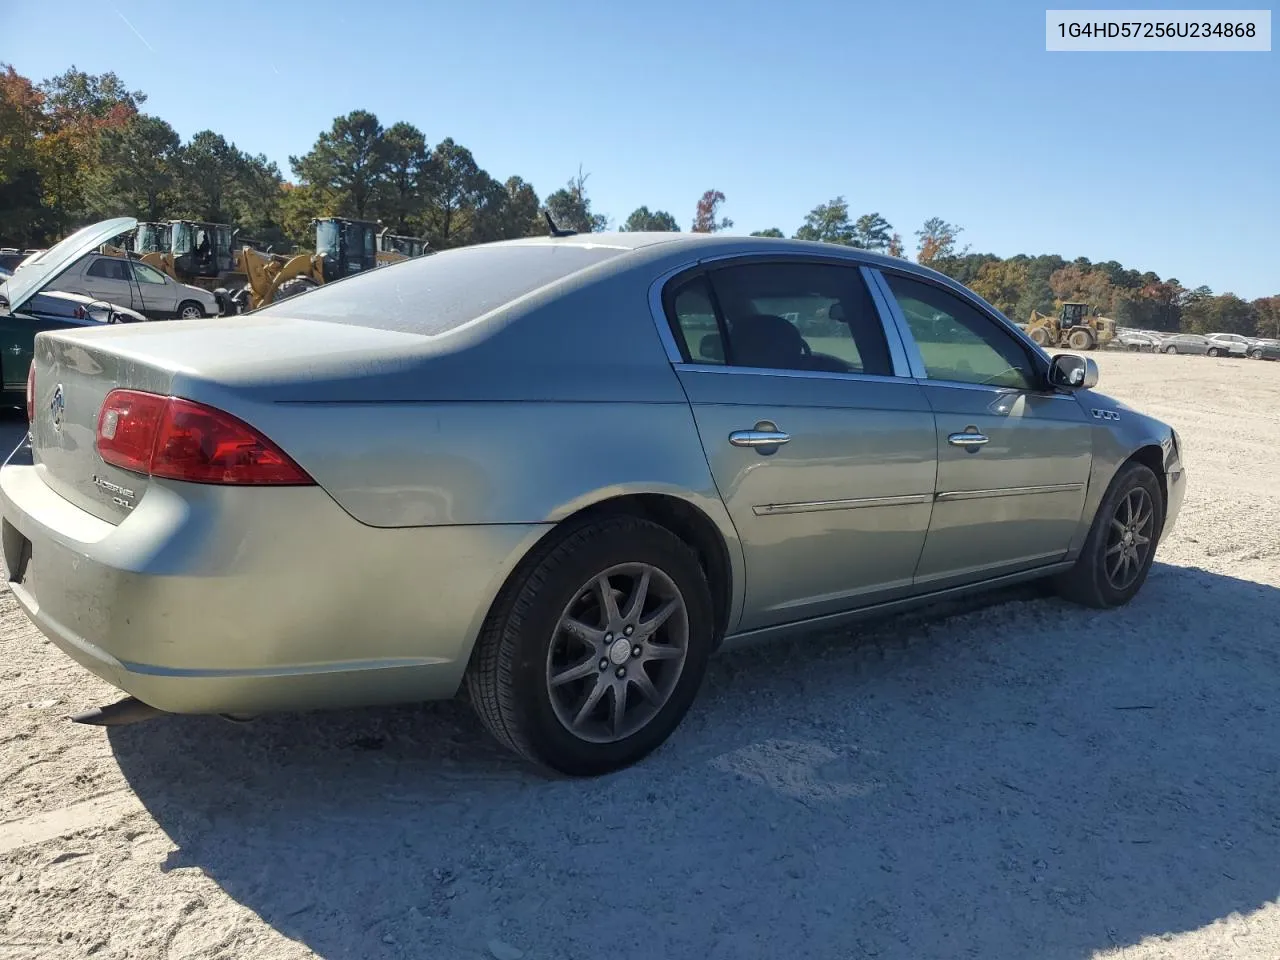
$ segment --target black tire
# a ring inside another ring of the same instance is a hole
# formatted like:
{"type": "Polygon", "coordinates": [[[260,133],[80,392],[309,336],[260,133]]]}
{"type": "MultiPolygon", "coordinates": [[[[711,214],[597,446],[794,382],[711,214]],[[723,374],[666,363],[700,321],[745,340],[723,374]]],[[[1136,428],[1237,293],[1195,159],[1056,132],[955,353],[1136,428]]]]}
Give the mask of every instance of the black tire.
{"type": "Polygon", "coordinates": [[[1259,348],[1248,351],[1247,357],[1251,359],[1262,359],[1262,352],[1259,348]]]}
{"type": "Polygon", "coordinates": [[[290,279],[281,284],[274,293],[273,302],[307,292],[318,287],[318,283],[309,277],[299,276],[290,279]]]}
{"type": "Polygon", "coordinates": [[[1096,344],[1096,340],[1090,331],[1086,330],[1073,330],[1068,337],[1068,348],[1079,351],[1087,351],[1093,349],[1096,344]]]}
{"type": "Polygon", "coordinates": [[[177,307],[175,314],[175,318],[180,319],[198,319],[206,316],[204,309],[197,301],[191,300],[181,301],[177,307]]]}
{"type": "Polygon", "coordinates": [[[1212,357],[1218,357],[1220,353],[1219,349],[1215,347],[1210,347],[1207,351],[1207,356],[1212,357]]]}
{"type": "Polygon", "coordinates": [[[1126,604],[1137,594],[1147,578],[1163,527],[1165,506],[1160,482],[1152,470],[1141,463],[1131,462],[1119,469],[1100,504],[1080,555],[1072,569],[1055,580],[1054,585],[1060,597],[1084,606],[1101,609],[1112,608],[1126,604]],[[1145,490],[1153,508],[1149,548],[1139,567],[1136,579],[1118,590],[1108,578],[1105,566],[1109,531],[1116,513],[1128,494],[1140,488],[1145,490]]]}
{"type": "Polygon", "coordinates": [[[679,724],[697,695],[713,645],[714,625],[710,589],[696,555],[682,540],[654,522],[618,515],[551,533],[503,587],[481,630],[466,675],[467,694],[481,720],[498,741],[534,764],[572,776],[598,776],[634,764],[662,744],[679,724]],[[688,640],[684,665],[667,700],[646,724],[626,738],[605,743],[588,741],[573,734],[557,716],[547,684],[548,657],[562,614],[587,582],[610,568],[622,563],[648,563],[667,575],[679,591],[688,615],[688,640]]]}
{"type": "Polygon", "coordinates": [[[1043,348],[1048,347],[1050,338],[1047,332],[1041,327],[1037,327],[1032,329],[1029,335],[1032,340],[1039,346],[1043,348]]]}
{"type": "Polygon", "coordinates": [[[1177,348],[1174,346],[1168,346],[1164,348],[1163,352],[1167,354],[1177,354],[1177,348]]]}

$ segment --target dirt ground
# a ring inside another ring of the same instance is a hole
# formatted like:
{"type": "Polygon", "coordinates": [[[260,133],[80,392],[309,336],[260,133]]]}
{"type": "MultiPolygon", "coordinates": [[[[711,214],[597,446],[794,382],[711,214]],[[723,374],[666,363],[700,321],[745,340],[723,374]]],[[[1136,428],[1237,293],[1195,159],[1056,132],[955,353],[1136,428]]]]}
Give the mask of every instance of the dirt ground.
{"type": "Polygon", "coordinates": [[[68,724],[61,716],[115,697],[31,629],[5,589],[0,607],[0,958],[351,958],[889,958],[1267,958],[1280,953],[1280,363],[1101,354],[1102,389],[1175,424],[1184,441],[1191,485],[1182,516],[1138,599],[1118,612],[1086,612],[1024,588],[979,608],[725,654],[714,663],[699,701],[672,741],[640,767],[592,782],[545,781],[493,746],[462,703],[272,718],[241,726],[216,718],[168,718],[110,731],[68,724]]]}

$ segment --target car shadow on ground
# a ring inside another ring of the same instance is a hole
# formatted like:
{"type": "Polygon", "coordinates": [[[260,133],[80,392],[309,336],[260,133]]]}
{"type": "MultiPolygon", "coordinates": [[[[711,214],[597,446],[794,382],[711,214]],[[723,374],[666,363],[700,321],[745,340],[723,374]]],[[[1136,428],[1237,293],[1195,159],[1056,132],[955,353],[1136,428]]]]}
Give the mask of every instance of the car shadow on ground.
{"type": "Polygon", "coordinates": [[[1251,912],[1275,897],[1280,881],[1280,716],[1275,625],[1280,619],[1280,590],[1197,570],[1157,564],[1143,593],[1127,609],[1086,611],[1023,589],[967,613],[889,621],[843,637],[821,636],[722,654],[713,664],[701,697],[673,739],[644,764],[592,781],[547,780],[493,746],[463,703],[270,718],[240,727],[215,718],[167,718],[110,731],[111,744],[130,785],[177,847],[165,869],[197,867],[283,934],[330,958],[480,955],[492,936],[541,957],[614,957],[812,956],[1074,958],[1251,912]]]}

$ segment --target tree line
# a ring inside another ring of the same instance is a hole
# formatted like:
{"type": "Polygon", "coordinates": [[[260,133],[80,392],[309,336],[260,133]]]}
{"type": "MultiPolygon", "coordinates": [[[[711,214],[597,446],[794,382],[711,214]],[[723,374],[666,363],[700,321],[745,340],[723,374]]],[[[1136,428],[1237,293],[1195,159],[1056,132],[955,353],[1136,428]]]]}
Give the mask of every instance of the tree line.
{"type": "MultiPolygon", "coordinates": [[[[37,83],[0,63],[0,242],[21,247],[47,245],[82,223],[124,214],[144,220],[189,219],[238,225],[246,236],[280,249],[313,247],[312,218],[330,216],[380,221],[397,233],[422,237],[436,249],[546,233],[545,213],[561,227],[584,232],[610,229],[612,218],[593,209],[582,170],[544,198],[521,176],[495,177],[481,167],[469,149],[448,137],[433,145],[415,125],[400,120],[386,127],[374,113],[360,109],[335,119],[305,154],[289,157],[290,179],[266,155],[247,152],[213,130],[200,131],[184,141],[164,119],[144,112],[146,93],[129,89],[114,72],[92,75],[75,68],[37,83]]],[[[1124,325],[1158,330],[1217,331],[1280,337],[1280,295],[1252,301],[1131,269],[1115,261],[1068,260],[1055,254],[1003,258],[959,247],[960,227],[934,216],[914,232],[914,259],[966,284],[1015,320],[1025,320],[1032,310],[1053,314],[1059,301],[1083,300],[1124,325]]],[[[878,211],[852,217],[847,200],[842,195],[813,207],[791,237],[854,246],[904,258],[909,255],[902,237],[878,211]]],[[[731,229],[723,192],[708,189],[697,201],[689,230],[710,233],[731,229]]],[[[629,231],[679,231],[681,226],[670,212],[639,206],[617,228],[629,231]]],[[[783,230],[772,228],[752,235],[784,237],[783,230]]]]}

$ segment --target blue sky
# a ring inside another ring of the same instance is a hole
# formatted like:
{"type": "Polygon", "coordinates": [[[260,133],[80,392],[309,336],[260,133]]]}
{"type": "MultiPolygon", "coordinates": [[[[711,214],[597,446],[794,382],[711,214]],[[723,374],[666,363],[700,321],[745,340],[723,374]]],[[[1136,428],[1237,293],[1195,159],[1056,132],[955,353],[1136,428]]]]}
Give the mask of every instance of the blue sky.
{"type": "Polygon", "coordinates": [[[639,204],[667,210],[687,229],[697,197],[708,187],[722,190],[737,233],[776,225],[791,234],[812,206],[843,193],[854,214],[878,210],[907,238],[931,215],[961,224],[974,251],[1042,253],[1109,260],[1250,298],[1280,293],[1280,53],[1046,53],[1043,4],[692,1],[420,2],[416,4],[215,0],[213,17],[196,16],[194,6],[145,0],[0,3],[1,57],[37,80],[74,65],[93,72],[114,70],[185,137],[206,126],[288,168],[288,155],[304,153],[335,115],[357,108],[372,109],[385,124],[410,120],[433,142],[452,135],[496,178],[519,173],[545,197],[583,166],[594,208],[620,222],[639,204]]]}

